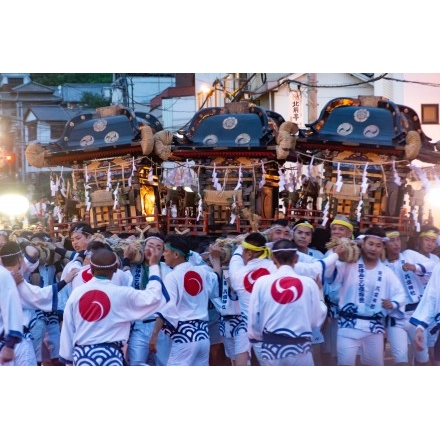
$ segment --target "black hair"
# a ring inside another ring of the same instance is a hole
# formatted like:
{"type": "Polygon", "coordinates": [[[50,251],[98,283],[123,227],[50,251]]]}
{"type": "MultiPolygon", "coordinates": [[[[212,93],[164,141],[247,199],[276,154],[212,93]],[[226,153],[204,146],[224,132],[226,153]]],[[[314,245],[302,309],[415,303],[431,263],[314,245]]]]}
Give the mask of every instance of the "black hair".
{"type": "Polygon", "coordinates": [[[93,240],[89,242],[87,246],[87,251],[94,251],[94,252],[100,249],[107,249],[111,251],[113,251],[112,250],[109,245],[101,241],[97,240],[93,240]]]}
{"type": "Polygon", "coordinates": [[[172,247],[179,250],[180,251],[185,255],[185,257],[189,256],[191,251],[191,248],[188,237],[186,236],[175,234],[168,234],[165,238],[164,243],[168,244],[172,247]]]}
{"type": "Polygon", "coordinates": [[[425,224],[423,225],[421,225],[419,235],[424,232],[432,231],[438,234],[439,234],[440,230],[440,229],[433,225],[425,224]]]}
{"type": "Polygon", "coordinates": [[[252,245],[259,247],[263,247],[266,245],[267,241],[265,237],[261,233],[257,232],[254,232],[249,234],[245,237],[244,241],[252,245]]]}
{"type": "Polygon", "coordinates": [[[18,243],[14,241],[9,241],[3,245],[0,250],[0,257],[2,262],[4,266],[13,266],[18,263],[19,259],[22,254],[22,251],[18,243]]]}
{"type": "Polygon", "coordinates": [[[279,225],[284,227],[288,226],[288,221],[286,219],[282,218],[275,220],[272,224],[272,226],[279,225]]]}
{"type": "Polygon", "coordinates": [[[377,226],[373,226],[365,231],[364,234],[365,235],[373,235],[378,237],[385,238],[386,236],[386,231],[389,232],[398,230],[395,228],[389,228],[383,229],[377,226]]]}
{"type": "Polygon", "coordinates": [[[275,242],[272,247],[272,255],[275,260],[280,264],[285,264],[292,265],[295,261],[297,253],[296,248],[296,244],[292,240],[288,240],[283,238],[275,242]]]}

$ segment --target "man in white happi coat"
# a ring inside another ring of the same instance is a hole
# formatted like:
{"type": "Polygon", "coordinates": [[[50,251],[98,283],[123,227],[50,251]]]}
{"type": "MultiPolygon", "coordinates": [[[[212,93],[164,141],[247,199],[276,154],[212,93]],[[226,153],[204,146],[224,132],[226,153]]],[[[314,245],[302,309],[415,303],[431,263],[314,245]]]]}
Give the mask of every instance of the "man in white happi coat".
{"type": "Polygon", "coordinates": [[[415,350],[414,344],[415,336],[415,328],[410,324],[409,320],[423,295],[425,287],[425,282],[424,278],[431,274],[435,263],[431,260],[420,253],[411,249],[401,250],[402,245],[401,241],[400,232],[395,228],[386,228],[385,233],[389,240],[385,244],[386,257],[383,263],[387,266],[396,274],[406,294],[405,301],[405,315],[403,319],[389,318],[387,329],[387,334],[391,352],[395,365],[429,365],[429,359],[428,342],[426,337],[423,351],[415,350]],[[413,359],[410,362],[410,353],[413,359]]]}
{"type": "Polygon", "coordinates": [[[131,322],[140,319],[144,319],[148,316],[160,310],[169,300],[169,296],[159,275],[159,252],[154,248],[148,248],[144,250],[150,259],[150,277],[145,290],[138,290],[131,287],[115,285],[111,280],[112,276],[117,269],[119,262],[115,253],[106,249],[101,249],[92,254],[90,262],[94,279],[74,289],[68,299],[64,311],[64,322],[61,330],[60,353],[60,360],[69,365],[88,366],[121,366],[125,364],[122,348],[127,341],[129,336],[131,322]]]}
{"type": "Polygon", "coordinates": [[[57,311],[57,295],[58,291],[73,279],[77,275],[75,271],[70,272],[65,280],[43,287],[34,285],[25,280],[23,274],[23,254],[18,244],[11,241],[4,245],[0,251],[1,262],[6,269],[11,273],[16,284],[22,306],[23,318],[23,339],[17,346],[14,361],[14,365],[27,366],[38,366],[36,351],[33,344],[30,329],[36,311],[49,312],[57,311]]]}
{"type": "Polygon", "coordinates": [[[22,307],[16,284],[10,272],[0,265],[0,281],[1,285],[0,304],[0,366],[15,366],[14,359],[19,356],[19,347],[23,337],[23,316],[22,307]]]}
{"type": "MultiPolygon", "coordinates": [[[[64,279],[67,273],[74,268],[80,269],[83,265],[88,244],[91,240],[93,234],[93,230],[88,222],[79,222],[74,224],[73,224],[69,230],[69,235],[75,254],[70,255],[74,257],[65,265],[60,278],[64,279]]],[[[72,289],[70,284],[60,290],[58,297],[58,314],[61,323],[62,321],[64,308],[68,298],[70,296],[72,289]]]]}
{"type": "MultiPolygon", "coordinates": [[[[275,271],[276,267],[272,260],[268,258],[270,254],[270,250],[266,244],[266,240],[262,234],[257,232],[248,234],[232,255],[229,265],[230,281],[232,289],[237,293],[243,320],[242,328],[238,334],[235,342],[236,356],[236,366],[243,366],[248,365],[252,347],[260,364],[264,364],[264,360],[261,359],[260,352],[261,343],[256,341],[252,343],[247,334],[247,325],[249,301],[251,296],[254,284],[259,277],[267,275],[275,271]]],[[[343,252],[343,248],[337,247],[334,252],[328,258],[321,260],[316,260],[304,254],[304,257],[311,259],[307,262],[298,262],[295,267],[298,274],[311,277],[316,280],[317,278],[322,279],[323,274],[329,275],[333,272],[335,263],[339,258],[338,252],[343,252]]]]}
{"type": "MultiPolygon", "coordinates": [[[[127,352],[129,365],[134,366],[144,365],[163,366],[167,365],[168,360],[171,348],[171,339],[161,328],[156,330],[155,325],[157,315],[153,314],[143,320],[138,320],[132,323],[129,338],[127,352]]],[[[148,281],[149,275],[149,260],[144,258],[142,262],[132,265],[133,287],[137,289],[143,289],[148,281]]],[[[150,234],[145,238],[144,247],[156,247],[162,258],[164,247],[163,237],[158,234],[150,234]]],[[[166,265],[163,261],[159,261],[159,269],[161,278],[164,279],[167,273],[171,272],[172,269],[166,265]]]]}
{"type": "Polygon", "coordinates": [[[320,328],[326,316],[327,308],[323,300],[322,292],[317,283],[309,277],[298,275],[293,268],[297,259],[295,243],[290,240],[279,240],[271,247],[272,259],[278,269],[272,274],[258,278],[255,282],[249,304],[248,319],[248,338],[262,342],[260,355],[265,365],[272,366],[298,365],[303,366],[313,366],[312,343],[313,333],[320,328]]]}
{"type": "MultiPolygon", "coordinates": [[[[322,327],[322,333],[324,338],[324,342],[321,347],[321,361],[323,365],[333,366],[337,365],[337,342],[338,320],[339,315],[338,310],[340,284],[326,282],[331,280],[323,279],[323,285],[324,297],[328,308],[327,317],[322,327]]],[[[354,229],[353,225],[348,218],[338,213],[332,221],[330,225],[330,238],[352,238],[354,229]]],[[[333,249],[329,249],[324,255],[327,256],[333,253],[333,249]]]]}
{"type": "Polygon", "coordinates": [[[385,319],[388,315],[395,318],[403,318],[405,305],[405,292],[396,275],[380,260],[384,249],[384,244],[388,239],[382,229],[374,227],[369,229],[362,235],[358,237],[361,244],[361,254],[357,262],[353,263],[340,262],[336,263],[336,272],[333,282],[340,284],[337,344],[338,365],[352,366],[356,365],[356,357],[359,353],[362,365],[377,366],[384,366],[384,347],[385,319]]]}
{"type": "MultiPolygon", "coordinates": [[[[438,244],[440,229],[432,225],[428,224],[426,225],[422,225],[419,232],[415,249],[423,255],[431,260],[436,264],[440,263],[440,257],[434,253],[434,252],[438,244]]],[[[436,323],[433,323],[427,330],[427,334],[429,357],[432,365],[436,365],[437,361],[435,360],[434,351],[436,350],[440,350],[440,346],[439,331],[432,331],[436,323]],[[439,347],[435,348],[436,344],[439,347]]],[[[425,287],[429,280],[431,275],[428,271],[427,276],[424,277],[425,287]]]]}
{"type": "Polygon", "coordinates": [[[208,309],[209,299],[218,296],[219,287],[217,273],[202,266],[196,266],[188,261],[192,252],[188,238],[177,234],[169,234],[165,239],[164,261],[173,270],[165,276],[164,281],[165,286],[171,297],[170,302],[159,312],[155,328],[164,328],[171,338],[172,343],[167,366],[209,366],[210,341],[208,325],[209,318],[208,309]]]}
{"type": "MultiPolygon", "coordinates": [[[[416,334],[414,342],[414,345],[417,350],[423,351],[425,346],[426,334],[431,329],[437,332],[440,328],[440,265],[436,265],[433,270],[431,277],[427,284],[423,295],[409,321],[416,329],[416,334]]],[[[434,365],[440,366],[440,348],[438,343],[434,345],[433,362],[434,360],[434,365]]]]}

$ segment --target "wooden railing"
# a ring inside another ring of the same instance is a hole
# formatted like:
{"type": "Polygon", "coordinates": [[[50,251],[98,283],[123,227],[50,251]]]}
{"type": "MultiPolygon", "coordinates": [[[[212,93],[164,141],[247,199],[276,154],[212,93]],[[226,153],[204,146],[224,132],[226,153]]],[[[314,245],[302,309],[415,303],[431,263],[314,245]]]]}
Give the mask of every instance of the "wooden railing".
{"type": "Polygon", "coordinates": [[[409,217],[403,216],[394,216],[372,215],[363,215],[360,220],[359,226],[360,231],[364,231],[369,228],[376,226],[382,228],[386,228],[391,227],[395,228],[404,235],[412,235],[415,231],[414,223],[409,217]]]}
{"type": "MultiPolygon", "coordinates": [[[[169,215],[160,215],[124,217],[117,211],[112,227],[106,226],[105,230],[114,233],[131,233],[135,234],[149,226],[156,228],[164,234],[173,233],[192,235],[219,235],[223,233],[230,233],[241,234],[249,232],[251,228],[249,221],[238,216],[233,224],[220,223],[210,224],[208,213],[204,213],[202,218],[198,220],[193,217],[173,217],[169,215]]],[[[403,216],[398,217],[377,215],[362,215],[359,224],[359,230],[364,231],[372,226],[387,227],[395,227],[404,235],[412,235],[415,231],[414,223],[409,217],[403,216]]],[[[322,211],[314,210],[305,210],[295,209],[292,216],[284,216],[291,227],[296,220],[303,218],[308,219],[316,228],[322,224],[322,211]]],[[[57,223],[50,215],[49,220],[49,232],[52,237],[67,235],[70,228],[73,223],[69,222],[57,223]]],[[[263,231],[273,225],[277,218],[261,218],[259,222],[259,230],[263,231]]],[[[93,229],[97,226],[92,224],[93,229]]]]}

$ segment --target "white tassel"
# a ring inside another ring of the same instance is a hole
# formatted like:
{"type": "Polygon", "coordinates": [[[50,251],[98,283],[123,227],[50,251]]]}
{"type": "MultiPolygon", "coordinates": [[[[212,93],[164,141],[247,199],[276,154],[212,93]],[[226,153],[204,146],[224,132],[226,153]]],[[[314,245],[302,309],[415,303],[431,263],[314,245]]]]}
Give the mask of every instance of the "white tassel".
{"type": "Polygon", "coordinates": [[[362,180],[361,189],[361,193],[364,194],[366,193],[369,185],[367,181],[367,175],[368,161],[364,168],[362,180]]]}
{"type": "Polygon", "coordinates": [[[340,162],[338,162],[337,165],[337,180],[335,184],[335,186],[336,192],[340,192],[341,188],[342,188],[343,182],[341,173],[340,168],[340,162]]]}
{"type": "Polygon", "coordinates": [[[400,177],[397,172],[395,165],[395,160],[393,160],[392,166],[394,178],[394,183],[395,181],[396,185],[401,186],[402,182],[400,177]]]}
{"type": "Polygon", "coordinates": [[[149,171],[147,179],[149,183],[153,184],[154,183],[153,172],[153,167],[151,166],[149,171]]]}
{"type": "Polygon", "coordinates": [[[282,166],[278,168],[279,180],[279,185],[278,183],[279,188],[279,192],[281,192],[285,190],[286,182],[285,175],[283,172],[282,166]]]}
{"type": "Polygon", "coordinates": [[[234,190],[237,190],[241,188],[242,184],[242,178],[243,176],[242,171],[242,167],[240,163],[238,174],[238,179],[236,187],[235,186],[234,190]]]}
{"type": "Polygon", "coordinates": [[[362,212],[362,208],[363,204],[364,203],[362,199],[360,199],[358,204],[356,212],[357,220],[359,223],[360,221],[361,216],[362,212]]]}
{"type": "Polygon", "coordinates": [[[262,189],[262,188],[265,184],[266,183],[265,174],[266,173],[263,161],[261,164],[262,166],[262,176],[261,180],[259,184],[259,188],[262,189]]]}
{"type": "Polygon", "coordinates": [[[106,191],[110,191],[112,187],[111,184],[111,173],[112,175],[110,168],[110,164],[108,165],[107,178],[107,182],[106,191]]]}
{"type": "Polygon", "coordinates": [[[325,227],[329,219],[328,215],[329,211],[330,200],[327,200],[325,207],[323,211],[322,224],[323,227],[325,227]]]}
{"type": "Polygon", "coordinates": [[[237,205],[236,204],[236,198],[234,194],[233,198],[233,202],[231,206],[231,215],[230,224],[234,224],[236,220],[236,216],[233,212],[237,205]]]}

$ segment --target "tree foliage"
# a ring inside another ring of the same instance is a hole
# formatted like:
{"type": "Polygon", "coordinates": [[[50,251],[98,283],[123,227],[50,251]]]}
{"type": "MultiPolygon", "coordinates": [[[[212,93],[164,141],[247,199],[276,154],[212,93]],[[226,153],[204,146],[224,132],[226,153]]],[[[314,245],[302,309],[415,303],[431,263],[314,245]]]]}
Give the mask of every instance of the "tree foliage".
{"type": "Polygon", "coordinates": [[[80,104],[86,107],[95,108],[103,107],[105,106],[109,106],[110,104],[110,99],[106,99],[104,98],[100,95],[96,93],[86,92],[84,92],[81,97],[81,99],[80,104]]]}
{"type": "Polygon", "coordinates": [[[48,86],[58,86],[67,83],[109,83],[113,82],[113,73],[31,73],[30,76],[31,80],[37,83],[48,86]]]}

